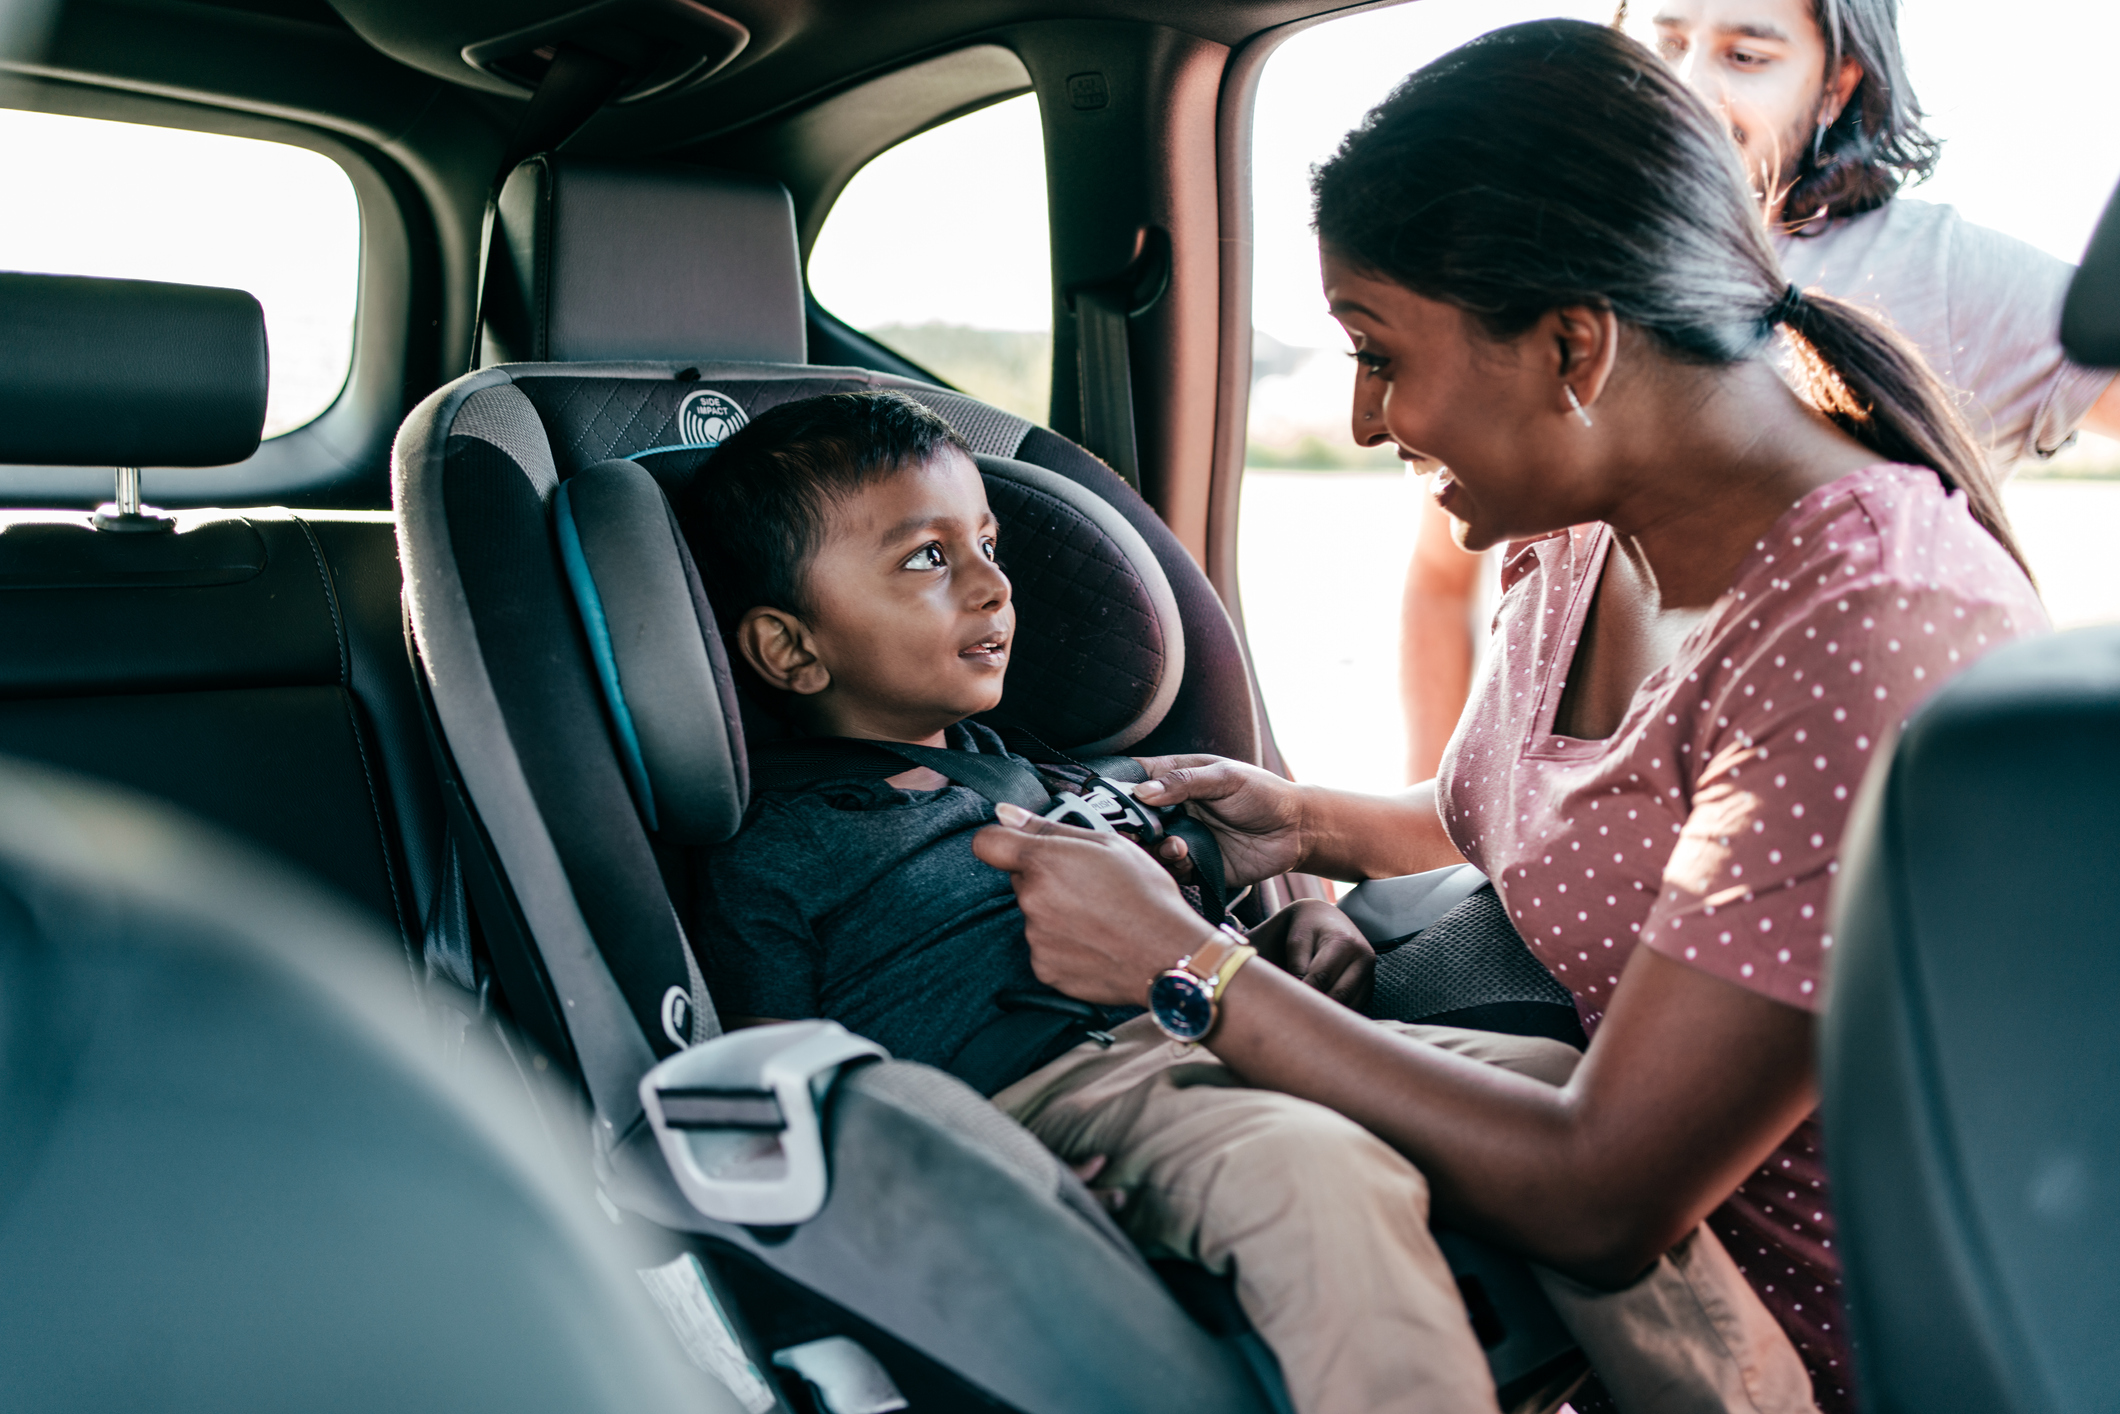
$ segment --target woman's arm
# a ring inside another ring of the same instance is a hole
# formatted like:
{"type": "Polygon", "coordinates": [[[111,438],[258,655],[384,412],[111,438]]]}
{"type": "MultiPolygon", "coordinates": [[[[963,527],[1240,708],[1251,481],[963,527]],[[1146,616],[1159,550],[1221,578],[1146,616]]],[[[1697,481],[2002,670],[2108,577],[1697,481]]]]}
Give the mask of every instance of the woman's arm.
{"type": "MultiPolygon", "coordinates": [[[[1429,1047],[1375,1026],[1272,967],[1246,967],[1231,981],[1210,1047],[1250,1083],[1316,1100],[1358,1120],[1407,1154],[1428,1175],[1440,1215],[1595,1285],[1616,1286],[1628,1282],[1724,1199],[1814,1106],[1810,1016],[1640,948],[1631,960],[1590,1051],[1566,1087],[1556,1088],[1429,1047]]],[[[1139,1004],[1151,978],[1205,941],[1209,931],[1152,859],[1121,842],[1003,810],[1008,822],[975,837],[979,857],[1013,874],[1038,977],[1070,995],[1094,1002],[1139,1004]]]]}
{"type": "Polygon", "coordinates": [[[1186,802],[1213,830],[1222,849],[1228,882],[1236,887],[1295,870],[1346,880],[1392,877],[1463,862],[1463,857],[1443,830],[1432,780],[1392,795],[1369,795],[1293,783],[1262,769],[1211,755],[1139,758],[1153,779],[1136,788],[1136,797],[1159,806],[1186,802]]]}
{"type": "Polygon", "coordinates": [[[1444,751],[1462,715],[1471,689],[1476,648],[1473,617],[1483,557],[1461,548],[1452,537],[1450,517],[1423,494],[1414,550],[1407,572],[1401,606],[1399,674],[1401,700],[1407,727],[1406,781],[1416,783],[1434,778],[1444,751]]]}

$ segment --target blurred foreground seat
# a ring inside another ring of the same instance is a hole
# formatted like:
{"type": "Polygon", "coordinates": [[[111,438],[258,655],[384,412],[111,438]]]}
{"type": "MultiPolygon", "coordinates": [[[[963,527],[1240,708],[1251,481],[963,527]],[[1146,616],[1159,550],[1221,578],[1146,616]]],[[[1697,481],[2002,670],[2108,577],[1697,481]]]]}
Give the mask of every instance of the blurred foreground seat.
{"type": "Polygon", "coordinates": [[[674,1359],[676,1346],[628,1266],[617,1237],[584,1194],[561,1188],[523,1085],[476,1045],[445,1071],[431,1056],[407,982],[371,933],[376,925],[192,819],[78,778],[0,758],[0,1349],[0,1409],[15,1411],[509,1411],[726,1411],[738,1406],[722,1388],[674,1359]]]}

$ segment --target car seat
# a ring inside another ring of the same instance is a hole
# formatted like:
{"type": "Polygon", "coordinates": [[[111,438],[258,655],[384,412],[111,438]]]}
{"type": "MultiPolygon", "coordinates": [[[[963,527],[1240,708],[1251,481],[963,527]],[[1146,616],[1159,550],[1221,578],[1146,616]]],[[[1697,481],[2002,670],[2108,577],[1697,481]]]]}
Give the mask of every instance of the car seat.
{"type": "Polygon", "coordinates": [[[476,1044],[445,1070],[381,925],[195,818],[74,774],[0,758],[0,1213],[0,1409],[76,1414],[138,1408],[193,1414],[299,1409],[324,1414],[463,1410],[739,1413],[737,1398],[681,1361],[628,1267],[656,1262],[604,1223],[540,1130],[519,1080],[476,1044]]]}
{"type": "MultiPolygon", "coordinates": [[[[1103,464],[1052,432],[943,388],[865,370],[807,366],[792,208],[779,187],[688,171],[532,158],[503,187],[483,348],[517,361],[475,371],[425,400],[400,431],[393,467],[410,614],[479,917],[509,1004],[539,1042],[577,1067],[594,1108],[597,1170],[613,1203],[666,1228],[700,1235],[728,1271],[763,1269],[827,1300],[832,1314],[930,1358],[979,1395],[1028,1411],[1268,1409],[1286,1401],[1269,1358],[1247,1332],[1222,1339],[1191,1317],[1060,1163],[971,1089],[935,1069],[863,1056],[863,1045],[812,1026],[778,1044],[751,1031],[723,1039],[671,896],[686,888],[683,848],[727,837],[747,798],[746,732],[712,616],[664,495],[704,471],[714,443],[766,407],[829,390],[896,387],[941,413],[970,443],[1003,523],[1022,646],[999,715],[1065,750],[1206,750],[1256,760],[1249,680],[1232,626],[1203,576],[1147,504],[1103,464]],[[775,1171],[822,1202],[735,1201],[716,1169],[775,1171]]],[[[1572,1348],[1536,1295],[1519,1310],[1510,1282],[1523,1268],[1499,1261],[1466,1276],[1493,1317],[1484,1329],[1504,1390],[1548,1381],[1572,1348]]]]}
{"type": "Polygon", "coordinates": [[[1825,1133],[1862,1402],[1870,1410],[2084,1411],[2111,1408],[2120,1379],[2113,1272],[2120,1255],[2108,1196],[2120,1157],[2120,1108],[2111,1085],[2120,1063],[2111,999],[2120,992],[2120,904],[2110,887],[2120,846],[2120,629],[2096,628],[2016,643],[1986,656],[1918,710],[1865,786],[1846,834],[1821,1054],[1825,1133]]]}

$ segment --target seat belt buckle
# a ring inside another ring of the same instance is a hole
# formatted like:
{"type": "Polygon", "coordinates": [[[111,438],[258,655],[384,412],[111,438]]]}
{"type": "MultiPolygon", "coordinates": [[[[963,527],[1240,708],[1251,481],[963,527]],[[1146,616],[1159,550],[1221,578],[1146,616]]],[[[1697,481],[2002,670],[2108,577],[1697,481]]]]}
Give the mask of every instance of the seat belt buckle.
{"type": "Polygon", "coordinates": [[[1103,833],[1117,834],[1145,847],[1150,847],[1162,838],[1165,832],[1159,815],[1153,809],[1133,800],[1131,786],[1092,774],[1082,792],[1063,791],[1057,794],[1053,806],[1046,811],[1043,818],[1061,823],[1074,824],[1103,833]]]}

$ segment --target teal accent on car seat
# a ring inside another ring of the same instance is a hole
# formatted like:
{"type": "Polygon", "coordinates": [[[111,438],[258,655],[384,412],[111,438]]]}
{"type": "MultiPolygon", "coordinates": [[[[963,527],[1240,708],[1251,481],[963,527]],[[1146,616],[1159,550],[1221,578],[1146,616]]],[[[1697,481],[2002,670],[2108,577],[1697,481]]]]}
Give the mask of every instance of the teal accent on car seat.
{"type": "Polygon", "coordinates": [[[658,829],[654,800],[637,732],[619,678],[608,624],[601,598],[583,550],[568,495],[569,487],[563,481],[555,495],[554,507],[562,564],[586,630],[601,686],[612,717],[620,749],[620,760],[648,829],[658,829]]]}
{"type": "Polygon", "coordinates": [[[635,461],[651,456],[671,452],[712,450],[722,444],[718,441],[664,445],[649,448],[629,454],[625,459],[635,461]]]}

